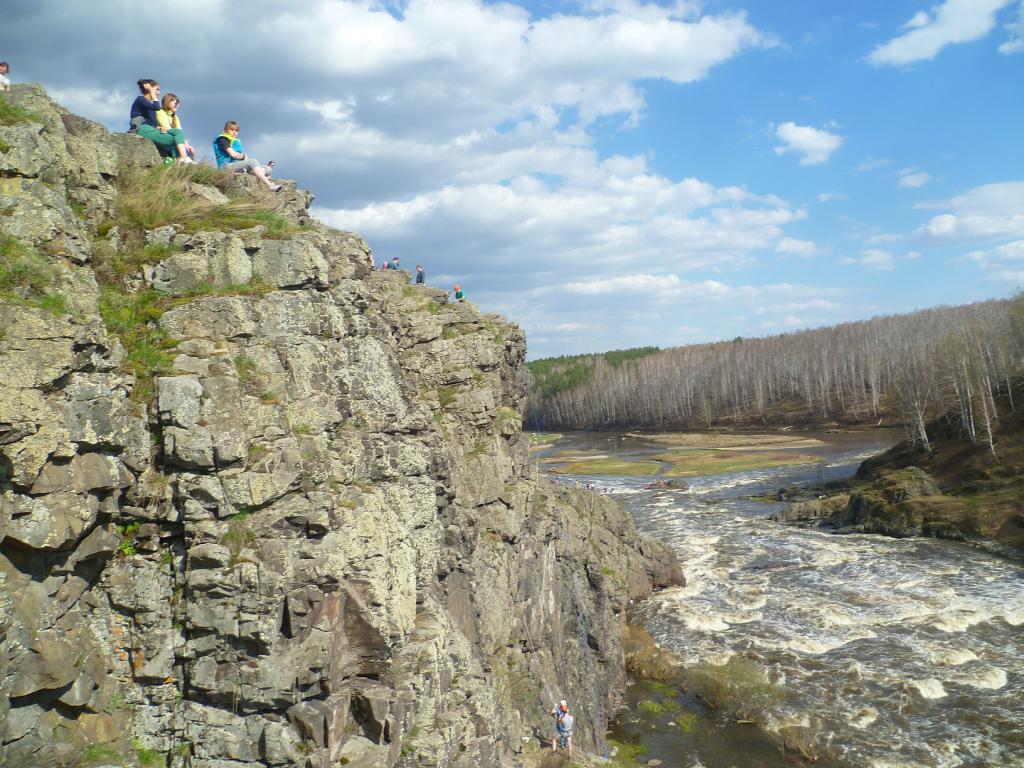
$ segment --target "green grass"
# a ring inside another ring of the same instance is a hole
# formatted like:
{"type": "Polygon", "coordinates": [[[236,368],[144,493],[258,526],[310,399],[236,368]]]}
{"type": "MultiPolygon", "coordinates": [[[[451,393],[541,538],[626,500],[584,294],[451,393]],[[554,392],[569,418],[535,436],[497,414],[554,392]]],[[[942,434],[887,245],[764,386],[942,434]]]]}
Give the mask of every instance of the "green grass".
{"type": "Polygon", "coordinates": [[[563,434],[555,433],[532,432],[534,433],[529,433],[529,439],[532,446],[538,446],[550,444],[555,442],[563,437],[563,434]]]}
{"type": "Polygon", "coordinates": [[[33,306],[56,315],[68,314],[67,299],[51,290],[58,284],[59,270],[34,248],[26,244],[17,238],[6,235],[0,235],[0,299],[4,299],[28,306],[33,306]]]}
{"type": "Polygon", "coordinates": [[[228,529],[221,538],[220,543],[228,549],[230,554],[229,565],[234,565],[238,563],[242,551],[247,548],[256,550],[259,542],[257,534],[247,525],[249,514],[247,510],[228,517],[228,529]]]}
{"type": "Polygon", "coordinates": [[[704,476],[779,466],[816,463],[822,459],[811,455],[773,450],[769,451],[749,451],[686,450],[669,452],[652,456],[656,460],[665,462],[670,465],[664,473],[666,477],[704,476]]]}
{"type": "Polygon", "coordinates": [[[682,733],[688,734],[693,732],[697,724],[697,716],[691,713],[685,712],[676,717],[674,721],[682,733]]]}
{"type": "Polygon", "coordinates": [[[439,403],[442,409],[446,409],[454,403],[457,398],[457,388],[454,386],[443,386],[438,389],[438,395],[439,403]]]}
{"type": "Polygon", "coordinates": [[[143,264],[156,264],[183,250],[180,246],[151,243],[140,247],[124,249],[115,254],[107,241],[96,241],[94,245],[94,268],[101,283],[114,284],[121,279],[138,271],[143,264]]]}
{"type": "Polygon", "coordinates": [[[132,392],[133,400],[146,401],[152,398],[154,377],[168,373],[171,369],[173,360],[172,350],[177,343],[158,326],[157,322],[169,305],[169,298],[153,289],[134,294],[127,294],[109,287],[103,287],[100,294],[99,309],[107,330],[119,338],[126,353],[121,369],[136,376],[136,385],[132,392]]]}
{"type": "Polygon", "coordinates": [[[666,708],[663,703],[645,699],[639,702],[637,706],[638,711],[646,715],[652,716],[661,714],[665,712],[666,708]]]}
{"type": "Polygon", "coordinates": [[[287,237],[296,231],[295,227],[264,204],[248,196],[237,196],[224,203],[214,203],[192,192],[188,184],[195,182],[217,186],[230,193],[230,175],[198,165],[174,165],[143,170],[130,168],[119,176],[116,214],[114,219],[101,225],[97,230],[101,235],[116,225],[129,251],[144,249],[144,231],[172,224],[188,232],[216,230],[225,231],[248,229],[258,225],[265,226],[264,239],[279,239],[287,237]]]}
{"type": "Polygon", "coordinates": [[[85,748],[82,759],[85,765],[95,765],[101,763],[114,763],[118,765],[123,765],[124,758],[119,752],[106,745],[98,744],[90,744],[85,748]]]}
{"type": "Polygon", "coordinates": [[[38,116],[9,102],[6,97],[0,95],[0,125],[9,126],[24,122],[40,122],[38,116]]]}
{"type": "Polygon", "coordinates": [[[636,766],[639,758],[647,753],[647,747],[638,743],[620,741],[613,739],[608,740],[609,747],[614,747],[616,751],[614,756],[611,760],[611,764],[617,766],[636,766]]]}
{"type": "Polygon", "coordinates": [[[148,766],[155,766],[165,761],[166,754],[153,749],[145,747],[136,739],[132,739],[132,746],[137,758],[138,764],[144,768],[148,766]]]}
{"type": "Polygon", "coordinates": [[[553,466],[552,471],[558,474],[607,475],[646,477],[656,475],[661,468],[661,463],[654,461],[631,461],[609,458],[592,459],[582,458],[572,462],[553,466]]]}
{"type": "Polygon", "coordinates": [[[786,699],[786,691],[782,687],[770,682],[761,666],[747,657],[732,656],[725,665],[698,665],[687,670],[688,689],[711,707],[740,720],[763,721],[768,710],[786,699]]]}

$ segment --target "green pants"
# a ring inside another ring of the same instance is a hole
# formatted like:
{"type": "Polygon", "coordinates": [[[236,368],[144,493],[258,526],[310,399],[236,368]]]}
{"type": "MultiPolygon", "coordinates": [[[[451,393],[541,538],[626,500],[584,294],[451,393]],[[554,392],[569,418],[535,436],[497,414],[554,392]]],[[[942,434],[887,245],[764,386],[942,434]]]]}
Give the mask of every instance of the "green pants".
{"type": "Polygon", "coordinates": [[[142,124],[137,130],[138,135],[143,137],[151,141],[159,147],[170,149],[172,147],[185,144],[185,138],[181,129],[173,128],[168,129],[166,133],[161,133],[158,129],[146,124],[142,124]]]}

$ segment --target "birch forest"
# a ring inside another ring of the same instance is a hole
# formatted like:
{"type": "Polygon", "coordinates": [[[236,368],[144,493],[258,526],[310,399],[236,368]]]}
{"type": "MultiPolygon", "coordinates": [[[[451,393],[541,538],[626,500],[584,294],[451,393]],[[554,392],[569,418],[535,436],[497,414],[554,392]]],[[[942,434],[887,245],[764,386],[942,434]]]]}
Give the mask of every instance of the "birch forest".
{"type": "Polygon", "coordinates": [[[1013,382],[1024,370],[1024,293],[1013,298],[925,310],[756,339],[743,339],[660,350],[654,347],[603,354],[544,359],[530,363],[533,386],[526,417],[526,428],[553,430],[622,429],[705,429],[723,425],[808,427],[860,423],[903,426],[911,438],[930,448],[926,422],[941,415],[957,420],[968,440],[992,447],[997,417],[996,398],[1013,406],[1013,382]]]}

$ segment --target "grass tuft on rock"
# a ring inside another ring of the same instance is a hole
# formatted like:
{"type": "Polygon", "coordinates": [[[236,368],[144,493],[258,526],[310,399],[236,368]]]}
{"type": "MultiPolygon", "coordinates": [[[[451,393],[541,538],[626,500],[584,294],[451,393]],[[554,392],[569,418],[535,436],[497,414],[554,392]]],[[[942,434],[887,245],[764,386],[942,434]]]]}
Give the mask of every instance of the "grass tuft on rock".
{"type": "Polygon", "coordinates": [[[0,95],[0,125],[9,126],[24,122],[39,122],[39,118],[31,112],[9,102],[6,97],[0,95]]]}
{"type": "Polygon", "coordinates": [[[142,251],[145,231],[173,224],[188,232],[207,231],[237,231],[261,225],[265,227],[263,239],[280,239],[293,234],[295,227],[260,200],[247,196],[230,197],[226,203],[213,202],[194,192],[190,185],[194,183],[217,187],[222,191],[234,194],[231,174],[204,166],[175,164],[147,169],[128,169],[118,177],[118,195],[115,219],[102,225],[99,231],[117,226],[128,250],[142,251]]]}
{"type": "Polygon", "coordinates": [[[99,309],[107,330],[119,338],[125,350],[125,357],[122,368],[136,377],[136,385],[132,392],[132,399],[144,401],[150,399],[153,391],[153,378],[171,371],[173,359],[171,351],[177,343],[157,323],[168,306],[168,297],[155,290],[148,290],[133,294],[126,294],[113,288],[105,287],[100,292],[99,309]]]}
{"type": "Polygon", "coordinates": [[[18,239],[7,235],[0,235],[0,298],[38,308],[56,315],[67,314],[68,309],[65,297],[52,291],[58,280],[59,274],[57,268],[46,260],[37,250],[18,239]]]}

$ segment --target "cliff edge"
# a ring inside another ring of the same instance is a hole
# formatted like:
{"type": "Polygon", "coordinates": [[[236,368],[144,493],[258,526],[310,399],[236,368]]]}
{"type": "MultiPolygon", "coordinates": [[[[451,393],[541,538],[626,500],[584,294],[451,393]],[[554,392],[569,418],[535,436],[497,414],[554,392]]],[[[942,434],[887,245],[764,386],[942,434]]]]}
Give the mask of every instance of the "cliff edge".
{"type": "Polygon", "coordinates": [[[0,763],[7,766],[71,765],[264,766],[514,766],[550,732],[549,706],[564,697],[577,707],[577,746],[598,751],[625,684],[620,639],[626,604],[680,578],[669,550],[637,535],[627,514],[605,498],[553,486],[538,476],[522,438],[525,337],[518,327],[467,304],[449,304],[442,290],[412,286],[405,272],[373,272],[371,250],[359,236],[326,228],[307,215],[312,196],[290,184],[276,196],[239,177],[200,167],[161,167],[153,145],[69,114],[33,85],[19,85],[7,97],[0,123],[0,698],[0,763]]]}

